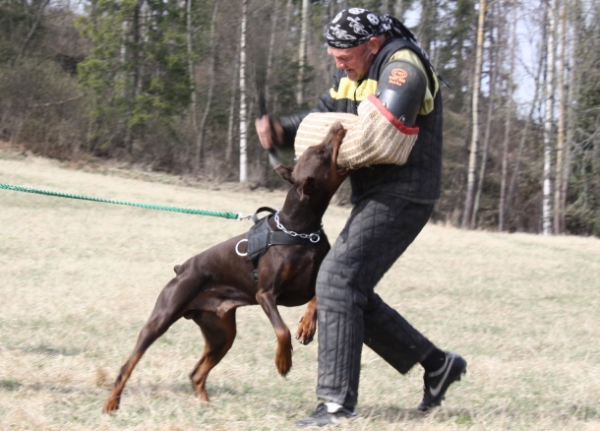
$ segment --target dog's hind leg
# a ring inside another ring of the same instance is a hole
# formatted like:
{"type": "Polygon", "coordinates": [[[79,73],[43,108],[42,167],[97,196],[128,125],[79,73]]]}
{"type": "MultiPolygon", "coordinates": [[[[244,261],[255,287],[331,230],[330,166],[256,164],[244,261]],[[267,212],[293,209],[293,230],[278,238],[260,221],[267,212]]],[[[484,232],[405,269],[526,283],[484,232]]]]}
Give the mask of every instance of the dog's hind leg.
{"type": "Polygon", "coordinates": [[[316,331],[317,321],[317,310],[316,297],[313,297],[311,301],[309,302],[306,310],[303,316],[300,321],[300,323],[296,332],[295,337],[301,344],[306,345],[310,343],[313,339],[316,331]]]}
{"type": "Polygon", "coordinates": [[[236,336],[235,308],[232,308],[220,318],[216,313],[201,311],[190,313],[191,317],[201,330],[205,340],[205,345],[203,355],[193,370],[190,374],[190,378],[193,386],[200,400],[204,402],[209,402],[209,397],[205,388],[207,376],[212,369],[217,365],[230,349],[236,336]]]}
{"type": "Polygon", "coordinates": [[[200,284],[197,277],[184,277],[180,275],[169,282],[161,292],[157,300],[153,311],[139,334],[136,345],[133,352],[121,369],[115,382],[113,390],[104,405],[103,412],[109,413],[118,409],[122,392],[134,368],[148,348],[161,336],[181,317],[185,307],[197,292],[197,288],[200,284]]]}
{"type": "Polygon", "coordinates": [[[157,322],[157,320],[151,318],[144,326],[138,337],[138,340],[133,352],[121,369],[119,374],[115,382],[113,390],[105,403],[103,410],[104,413],[109,413],[118,409],[119,407],[121,394],[134,368],[150,345],[165,332],[172,323],[171,321],[165,322],[157,322]]]}
{"type": "Polygon", "coordinates": [[[122,392],[134,368],[145,352],[158,338],[164,334],[167,330],[178,318],[167,312],[163,312],[157,313],[156,308],[139,334],[137,342],[133,352],[126,362],[122,367],[114,385],[113,391],[105,403],[103,410],[104,413],[109,413],[118,409],[122,392]]]}

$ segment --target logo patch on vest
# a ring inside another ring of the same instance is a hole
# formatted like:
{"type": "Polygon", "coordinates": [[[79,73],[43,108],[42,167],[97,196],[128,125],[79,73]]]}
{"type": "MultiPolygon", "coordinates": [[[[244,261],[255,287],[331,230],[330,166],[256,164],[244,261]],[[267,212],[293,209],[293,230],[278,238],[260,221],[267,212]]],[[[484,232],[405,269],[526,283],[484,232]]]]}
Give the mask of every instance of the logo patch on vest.
{"type": "Polygon", "coordinates": [[[400,68],[395,68],[397,69],[393,69],[389,77],[389,83],[392,84],[396,85],[401,86],[406,83],[406,78],[408,77],[408,73],[404,69],[400,68]]]}

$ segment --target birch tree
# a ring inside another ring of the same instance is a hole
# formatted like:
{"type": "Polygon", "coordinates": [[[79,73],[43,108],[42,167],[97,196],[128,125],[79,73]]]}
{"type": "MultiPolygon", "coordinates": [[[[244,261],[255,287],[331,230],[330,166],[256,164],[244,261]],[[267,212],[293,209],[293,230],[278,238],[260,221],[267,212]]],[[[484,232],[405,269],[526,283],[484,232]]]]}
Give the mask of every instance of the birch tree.
{"type": "Polygon", "coordinates": [[[477,219],[484,187],[489,149],[490,145],[492,124],[494,119],[494,112],[497,105],[497,83],[499,72],[501,65],[499,59],[500,41],[501,35],[504,33],[500,27],[501,25],[497,12],[498,7],[497,3],[490,6],[490,17],[491,27],[488,33],[490,41],[489,58],[489,64],[490,76],[489,87],[488,108],[486,118],[486,124],[481,154],[478,181],[476,189],[471,220],[470,224],[472,228],[477,228],[477,219]]]}
{"type": "Polygon", "coordinates": [[[247,14],[247,0],[241,0],[242,4],[241,29],[240,36],[240,67],[239,71],[240,105],[240,146],[239,169],[239,182],[247,182],[247,138],[248,130],[247,119],[246,88],[246,36],[247,14]]]}
{"type": "Polygon", "coordinates": [[[302,105],[304,101],[304,83],[307,55],[307,42],[310,25],[310,0],[302,0],[302,19],[299,49],[298,87],[296,100],[298,105],[302,105]]]}
{"type": "Polygon", "coordinates": [[[554,79],[555,29],[556,25],[555,12],[558,4],[557,0],[551,0],[548,4],[546,10],[548,18],[548,28],[546,44],[546,83],[543,141],[543,179],[542,226],[542,231],[544,235],[552,235],[552,230],[552,155],[554,147],[553,143],[554,111],[554,90],[555,86],[554,79]]]}
{"type": "Polygon", "coordinates": [[[471,115],[471,140],[467,176],[467,189],[462,222],[462,227],[470,230],[475,192],[479,131],[479,106],[482,66],[483,49],[484,39],[484,27],[487,4],[486,0],[480,0],[477,32],[476,51],[473,85],[471,115]]]}
{"type": "Polygon", "coordinates": [[[277,25],[280,6],[280,0],[273,0],[273,8],[271,18],[271,25],[269,43],[268,53],[267,57],[266,68],[265,80],[267,84],[265,90],[265,96],[268,101],[270,97],[269,91],[269,87],[268,83],[271,81],[273,70],[274,58],[276,54],[276,48],[279,44],[276,45],[277,31],[277,25]]]}
{"type": "MultiPolygon", "coordinates": [[[[241,51],[239,42],[234,44],[233,63],[233,70],[230,79],[225,82],[229,89],[230,94],[227,112],[228,112],[226,138],[225,159],[228,163],[232,162],[234,152],[235,140],[236,124],[237,126],[236,105],[239,87],[239,82],[240,62],[238,61],[241,55],[241,51]]],[[[241,39],[241,25],[237,25],[233,39],[236,42],[241,39]]]]}
{"type": "Polygon", "coordinates": [[[554,234],[562,234],[565,230],[565,221],[566,195],[568,179],[566,166],[568,158],[568,147],[565,141],[565,133],[567,113],[567,97],[565,85],[565,78],[566,46],[567,42],[566,35],[566,5],[564,1],[560,1],[560,22],[558,44],[559,47],[557,59],[557,94],[558,98],[557,102],[558,110],[556,143],[557,147],[556,156],[556,160],[554,198],[554,234]]]}

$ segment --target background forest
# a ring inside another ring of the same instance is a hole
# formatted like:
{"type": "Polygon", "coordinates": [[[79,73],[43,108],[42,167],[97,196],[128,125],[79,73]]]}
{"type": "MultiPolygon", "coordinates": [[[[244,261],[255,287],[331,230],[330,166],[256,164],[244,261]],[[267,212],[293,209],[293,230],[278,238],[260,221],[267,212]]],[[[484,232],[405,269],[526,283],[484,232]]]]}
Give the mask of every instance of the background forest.
{"type": "MultiPolygon", "coordinates": [[[[252,125],[259,112],[258,93],[264,92],[269,112],[277,116],[312,107],[321,93],[330,87],[334,64],[326,55],[323,29],[339,9],[355,5],[399,17],[415,32],[444,82],[445,142],[443,195],[433,219],[464,228],[600,236],[600,2],[587,0],[413,0],[351,2],[330,0],[93,0],[82,2],[63,0],[0,0],[0,139],[15,148],[48,157],[84,163],[103,158],[209,181],[240,181],[272,188],[281,185],[258,142],[252,125]]],[[[291,153],[283,156],[291,164],[291,153]]]]}

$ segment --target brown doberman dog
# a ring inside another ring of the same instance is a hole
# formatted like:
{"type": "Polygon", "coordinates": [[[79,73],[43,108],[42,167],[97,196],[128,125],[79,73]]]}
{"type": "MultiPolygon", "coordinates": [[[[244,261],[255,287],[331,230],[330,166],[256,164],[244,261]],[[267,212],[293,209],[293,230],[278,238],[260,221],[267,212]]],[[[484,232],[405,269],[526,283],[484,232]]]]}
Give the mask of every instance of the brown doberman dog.
{"type": "Polygon", "coordinates": [[[248,240],[247,233],[229,239],[191,258],[182,265],[175,267],[176,275],[161,291],[151,314],[140,333],[133,353],[122,367],[103,409],[107,413],[117,410],[124,387],[134,368],[146,350],[181,317],[193,320],[200,328],[205,341],[204,353],[190,375],[194,389],[201,401],[210,401],[205,386],[208,374],[221,360],[232,346],[236,335],[236,307],[260,304],[274,328],[278,343],[275,358],[275,365],[282,376],[287,375],[292,365],[292,345],[290,332],[276,306],[298,306],[309,303],[295,336],[304,345],[313,340],[316,329],[316,311],[315,284],[318,268],[331,246],[321,229],[322,217],[332,197],[349,173],[337,168],[336,159],[345,131],[341,124],[335,123],[322,143],[306,150],[293,168],[279,165],[274,169],[293,186],[288,191],[283,207],[276,215],[265,220],[271,233],[307,238],[302,244],[269,246],[256,265],[239,251],[239,246],[248,240]]]}

